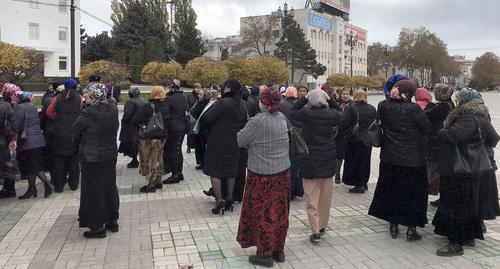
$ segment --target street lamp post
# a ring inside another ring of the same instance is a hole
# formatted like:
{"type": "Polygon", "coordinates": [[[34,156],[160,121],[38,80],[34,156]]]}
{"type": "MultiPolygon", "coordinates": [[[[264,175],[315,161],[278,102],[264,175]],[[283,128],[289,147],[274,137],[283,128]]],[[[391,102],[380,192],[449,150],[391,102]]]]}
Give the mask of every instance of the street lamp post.
{"type": "Polygon", "coordinates": [[[357,44],[357,35],[352,29],[347,37],[345,44],[350,47],[350,76],[353,77],[353,50],[354,48],[357,44]]]}
{"type": "Polygon", "coordinates": [[[385,68],[386,78],[388,78],[389,58],[388,60],[390,52],[391,49],[389,45],[385,45],[384,47],[385,61],[385,68]]]}

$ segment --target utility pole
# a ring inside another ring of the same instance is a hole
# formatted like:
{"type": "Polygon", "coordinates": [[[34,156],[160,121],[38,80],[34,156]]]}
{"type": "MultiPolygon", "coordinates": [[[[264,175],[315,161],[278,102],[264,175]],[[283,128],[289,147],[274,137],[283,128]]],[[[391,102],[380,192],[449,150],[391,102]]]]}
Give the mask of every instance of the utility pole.
{"type": "Polygon", "coordinates": [[[76,55],[75,48],[76,44],[75,39],[76,36],[75,31],[75,0],[71,0],[70,11],[70,22],[71,50],[71,71],[70,76],[73,78],[77,77],[76,76],[76,55]]]}

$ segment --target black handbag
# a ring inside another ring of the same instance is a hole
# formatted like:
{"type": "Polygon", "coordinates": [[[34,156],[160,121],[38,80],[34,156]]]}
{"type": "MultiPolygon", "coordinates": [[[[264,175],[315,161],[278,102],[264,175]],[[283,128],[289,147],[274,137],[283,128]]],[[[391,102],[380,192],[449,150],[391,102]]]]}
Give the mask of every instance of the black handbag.
{"type": "Polygon", "coordinates": [[[154,104],[151,104],[153,110],[153,114],[150,119],[147,125],[144,125],[140,126],[139,130],[138,135],[141,139],[153,139],[162,137],[164,133],[165,128],[162,115],[161,112],[156,112],[154,104]]]}
{"type": "Polygon", "coordinates": [[[293,126],[285,115],[282,115],[285,117],[287,124],[288,133],[289,139],[289,151],[290,159],[293,160],[301,159],[308,155],[308,147],[300,131],[293,126]]]}
{"type": "Polygon", "coordinates": [[[490,159],[487,153],[485,148],[481,130],[477,117],[475,117],[475,120],[478,132],[478,137],[473,143],[456,145],[451,152],[451,162],[453,173],[459,175],[478,175],[486,171],[493,169],[490,159]]]}
{"type": "Polygon", "coordinates": [[[380,110],[382,106],[383,102],[381,102],[378,107],[376,117],[374,121],[369,127],[366,132],[365,143],[370,146],[375,147],[381,147],[382,143],[383,129],[382,131],[380,116],[380,110]]]}

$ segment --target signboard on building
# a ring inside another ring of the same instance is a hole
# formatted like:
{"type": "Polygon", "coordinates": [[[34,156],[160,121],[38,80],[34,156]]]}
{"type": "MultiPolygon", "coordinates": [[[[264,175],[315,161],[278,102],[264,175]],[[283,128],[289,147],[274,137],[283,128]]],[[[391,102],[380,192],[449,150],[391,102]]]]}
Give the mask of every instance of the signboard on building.
{"type": "Polygon", "coordinates": [[[308,15],[308,25],[311,26],[315,27],[328,31],[332,31],[333,27],[333,23],[332,20],[326,18],[318,15],[312,12],[311,11],[308,15]]]}
{"type": "Polygon", "coordinates": [[[353,27],[352,25],[346,24],[344,28],[345,28],[345,33],[346,35],[350,35],[351,32],[354,32],[357,37],[357,39],[361,41],[366,42],[366,31],[353,27]]]}
{"type": "Polygon", "coordinates": [[[350,0],[315,0],[317,1],[313,1],[313,5],[318,5],[323,4],[334,8],[342,11],[346,13],[349,13],[350,7],[350,0]]]}

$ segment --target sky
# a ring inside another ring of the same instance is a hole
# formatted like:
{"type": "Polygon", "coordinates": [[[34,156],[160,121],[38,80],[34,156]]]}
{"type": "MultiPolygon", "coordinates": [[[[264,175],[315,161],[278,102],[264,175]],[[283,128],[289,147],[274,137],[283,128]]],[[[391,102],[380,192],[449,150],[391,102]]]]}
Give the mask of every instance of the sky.
{"type": "MultiPolygon", "coordinates": [[[[355,0],[351,0],[351,23],[368,30],[368,43],[379,42],[394,45],[402,28],[407,27],[414,28],[423,26],[435,33],[447,43],[450,55],[464,55],[468,58],[473,59],[490,50],[500,56],[500,21],[498,15],[500,0],[355,0]]],[[[284,4],[284,0],[193,0],[193,6],[198,16],[198,27],[206,38],[222,37],[239,34],[239,17],[263,14],[268,14],[284,4]]],[[[81,15],[81,22],[89,35],[111,30],[111,15],[110,0],[81,0],[81,8],[108,23],[101,22],[83,13],[81,15]]],[[[306,0],[287,0],[289,6],[296,9],[303,8],[306,0]]]]}

